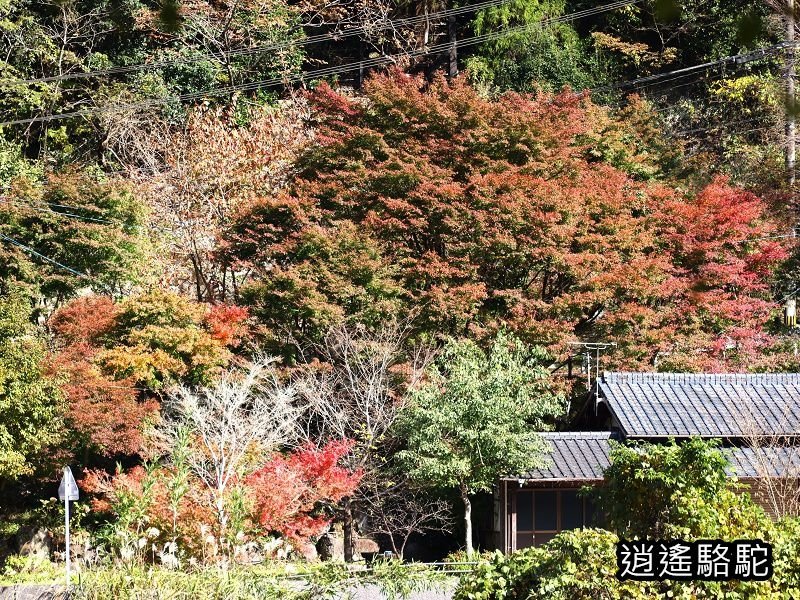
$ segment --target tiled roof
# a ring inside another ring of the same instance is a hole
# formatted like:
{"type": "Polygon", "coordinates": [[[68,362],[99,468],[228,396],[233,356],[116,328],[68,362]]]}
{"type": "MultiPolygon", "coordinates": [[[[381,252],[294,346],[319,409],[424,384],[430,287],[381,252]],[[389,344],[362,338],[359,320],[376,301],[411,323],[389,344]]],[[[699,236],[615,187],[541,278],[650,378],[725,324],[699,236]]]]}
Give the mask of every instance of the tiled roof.
{"type": "MultiPolygon", "coordinates": [[[[550,444],[552,452],[548,458],[547,466],[520,475],[507,478],[513,480],[521,479],[531,481],[599,481],[603,479],[603,473],[610,463],[609,457],[611,432],[563,432],[541,434],[550,444]]],[[[792,477],[800,477],[800,447],[774,447],[754,449],[749,447],[722,448],[730,463],[727,469],[728,474],[742,478],[754,478],[768,476],[777,477],[785,475],[792,477]]]]}
{"type": "Polygon", "coordinates": [[[548,459],[548,464],[543,468],[526,473],[511,479],[550,480],[603,480],[603,470],[609,465],[609,440],[611,436],[610,432],[562,432],[560,433],[541,433],[542,437],[550,444],[552,452],[548,459]]]}
{"type": "Polygon", "coordinates": [[[728,470],[729,474],[742,478],[763,477],[779,477],[783,476],[800,477],[800,447],[773,447],[759,448],[744,447],[740,448],[723,449],[728,455],[730,463],[728,470]]]}
{"type": "Polygon", "coordinates": [[[698,374],[666,373],[605,373],[599,381],[599,394],[618,421],[625,437],[679,437],[695,435],[705,437],[746,437],[758,434],[800,434],[800,374],[698,374]]]}

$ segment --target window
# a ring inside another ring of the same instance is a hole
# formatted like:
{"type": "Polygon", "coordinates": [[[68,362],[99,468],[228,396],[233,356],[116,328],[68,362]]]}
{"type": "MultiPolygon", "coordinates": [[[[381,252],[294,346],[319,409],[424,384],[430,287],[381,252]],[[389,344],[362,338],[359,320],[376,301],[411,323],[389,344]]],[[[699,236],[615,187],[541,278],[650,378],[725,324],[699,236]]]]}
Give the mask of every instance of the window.
{"type": "Polygon", "coordinates": [[[536,491],[534,494],[535,530],[540,531],[552,531],[554,532],[558,530],[558,492],[554,491],[536,491]]]}
{"type": "Polygon", "coordinates": [[[584,499],[578,496],[578,491],[561,491],[560,496],[561,504],[560,508],[561,516],[561,530],[575,529],[589,524],[584,511],[584,499]]]}
{"type": "Polygon", "coordinates": [[[565,489],[521,490],[515,493],[516,531],[516,548],[519,549],[531,546],[544,544],[561,531],[583,527],[594,526],[599,522],[598,513],[590,499],[578,494],[578,489],[565,489]]]}
{"type": "Polygon", "coordinates": [[[585,520],[587,527],[605,527],[607,524],[606,519],[604,514],[591,498],[587,498],[585,501],[585,511],[586,515],[585,520]]]}
{"type": "Polygon", "coordinates": [[[517,531],[533,531],[533,517],[534,513],[533,504],[533,492],[519,492],[517,495],[517,531]]]}

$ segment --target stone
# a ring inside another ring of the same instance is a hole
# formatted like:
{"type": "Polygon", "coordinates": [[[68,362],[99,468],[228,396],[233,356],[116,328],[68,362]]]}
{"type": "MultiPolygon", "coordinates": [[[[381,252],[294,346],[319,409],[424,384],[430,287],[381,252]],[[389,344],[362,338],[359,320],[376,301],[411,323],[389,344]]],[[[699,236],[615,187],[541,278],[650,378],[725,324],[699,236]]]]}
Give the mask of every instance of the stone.
{"type": "Polygon", "coordinates": [[[302,542],[297,549],[300,555],[307,561],[314,561],[318,560],[319,556],[315,545],[309,542],[302,542]]]}
{"type": "Polygon", "coordinates": [[[325,561],[331,560],[344,561],[344,542],[341,532],[335,531],[331,531],[321,536],[317,544],[317,548],[320,558],[325,561]]]}
{"type": "Polygon", "coordinates": [[[16,537],[19,555],[26,556],[41,556],[49,559],[53,548],[53,537],[50,531],[44,528],[24,527],[19,530],[16,537]]]}
{"type": "Polygon", "coordinates": [[[19,585],[0,586],[0,600],[68,600],[71,594],[67,593],[64,586],[60,585],[17,584],[19,585]]]}
{"type": "Polygon", "coordinates": [[[380,552],[380,547],[378,543],[371,538],[367,537],[358,537],[355,542],[354,549],[355,553],[361,554],[365,553],[369,553],[374,554],[380,552]]]}

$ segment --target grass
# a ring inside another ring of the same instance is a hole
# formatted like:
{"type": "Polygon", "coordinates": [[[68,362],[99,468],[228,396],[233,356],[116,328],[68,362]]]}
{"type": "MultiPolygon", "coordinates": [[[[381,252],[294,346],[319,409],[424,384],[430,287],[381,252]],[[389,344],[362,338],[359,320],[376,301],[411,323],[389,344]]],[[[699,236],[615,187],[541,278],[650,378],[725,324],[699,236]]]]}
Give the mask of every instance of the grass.
{"type": "MultiPolygon", "coordinates": [[[[338,562],[312,563],[286,563],[274,561],[262,565],[227,569],[208,567],[187,571],[172,570],[161,567],[106,567],[82,571],[80,578],[74,577],[75,587],[72,598],[76,600],[219,600],[234,598],[245,600],[318,600],[346,597],[348,590],[361,585],[375,585],[391,600],[402,600],[415,591],[437,589],[447,586],[452,579],[430,567],[418,564],[404,564],[399,561],[378,561],[370,568],[354,568],[338,562]]],[[[17,557],[13,569],[6,568],[6,575],[0,579],[0,585],[27,583],[62,583],[64,567],[47,561],[24,565],[21,558],[17,557]]]]}

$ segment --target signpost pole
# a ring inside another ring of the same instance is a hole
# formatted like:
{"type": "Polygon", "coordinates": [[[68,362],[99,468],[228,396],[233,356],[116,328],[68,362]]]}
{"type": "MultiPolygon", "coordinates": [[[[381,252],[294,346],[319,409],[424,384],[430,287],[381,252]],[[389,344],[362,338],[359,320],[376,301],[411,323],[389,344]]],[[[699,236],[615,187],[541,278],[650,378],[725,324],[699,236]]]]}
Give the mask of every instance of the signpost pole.
{"type": "Polygon", "coordinates": [[[71,564],[70,531],[70,509],[69,505],[70,501],[75,501],[79,499],[79,491],[73,475],[69,466],[65,466],[63,470],[63,476],[58,491],[59,499],[64,501],[65,509],[65,555],[67,595],[69,592],[71,564]]]}
{"type": "Polygon", "coordinates": [[[70,581],[70,560],[71,556],[70,547],[70,521],[69,504],[70,502],[69,497],[65,497],[65,537],[66,559],[66,581],[67,591],[69,591],[70,581]]]}

